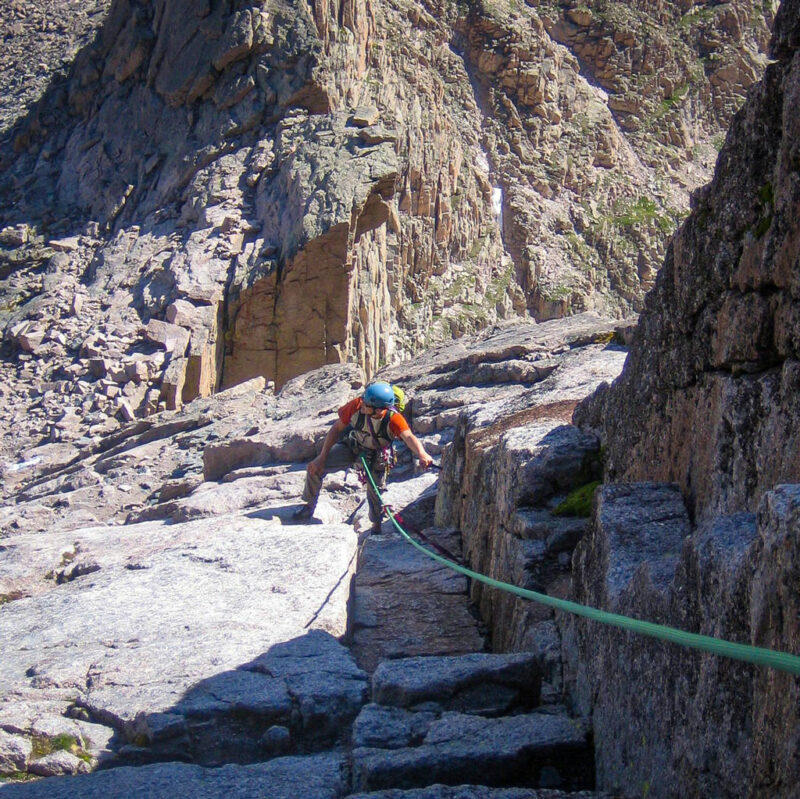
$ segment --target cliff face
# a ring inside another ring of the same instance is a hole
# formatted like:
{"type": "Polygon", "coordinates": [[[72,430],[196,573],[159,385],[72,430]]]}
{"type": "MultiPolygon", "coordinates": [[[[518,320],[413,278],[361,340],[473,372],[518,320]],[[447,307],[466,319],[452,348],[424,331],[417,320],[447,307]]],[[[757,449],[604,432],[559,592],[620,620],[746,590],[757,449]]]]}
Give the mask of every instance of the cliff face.
{"type": "MultiPolygon", "coordinates": [[[[573,590],[577,602],[695,632],[797,654],[798,507],[797,396],[798,384],[797,305],[800,264],[798,154],[800,83],[800,2],[788,0],[778,12],[772,49],[774,60],[732,125],[712,182],[693,197],[694,210],[672,242],[654,289],[648,296],[622,376],[576,410],[575,421],[602,434],[611,482],[596,493],[592,524],[573,557],[573,590]]],[[[660,644],[579,620],[562,619],[565,684],[579,711],[594,721],[599,785],[629,793],[732,796],[795,796],[799,777],[796,753],[800,680],[787,674],[660,644]]]]}
{"type": "Polygon", "coordinates": [[[678,482],[694,516],[701,520],[722,513],[755,510],[764,492],[779,482],[795,482],[800,475],[800,459],[795,440],[798,422],[795,398],[798,388],[798,225],[800,198],[797,186],[800,83],[797,52],[798,23],[797,4],[784,3],[776,28],[773,52],[776,59],[735,120],[720,156],[713,181],[693,196],[693,212],[672,242],[656,286],[647,299],[625,372],[605,397],[602,412],[607,445],[609,477],[616,482],[649,479],[678,482]]]}
{"type": "MultiPolygon", "coordinates": [[[[794,797],[800,775],[797,759],[800,677],[632,635],[601,625],[565,617],[560,619],[565,688],[575,710],[591,720],[595,736],[598,785],[626,796],[646,792],[654,796],[794,797]]],[[[597,491],[591,527],[576,549],[572,564],[574,599],[582,604],[692,632],[794,654],[800,646],[797,623],[798,537],[800,494],[797,485],[781,485],[765,494],[756,514],[742,513],[718,517],[699,528],[693,528],[679,490],[672,484],[639,483],[605,486],[597,491]]]]}
{"type": "MultiPolygon", "coordinates": [[[[763,64],[763,44],[773,16],[749,0],[738,0],[721,11],[631,8],[605,2],[585,7],[491,3],[246,0],[119,0],[91,5],[41,0],[4,7],[1,19],[9,45],[5,53],[2,163],[2,322],[8,353],[47,357],[47,366],[30,365],[31,377],[50,383],[86,374],[89,352],[108,354],[117,373],[144,359],[147,376],[124,394],[131,413],[140,417],[258,374],[279,382],[322,364],[356,360],[369,374],[428,345],[519,314],[544,319],[590,308],[619,315],[638,308],[662,255],[664,238],[686,207],[687,191],[703,182],[717,152],[711,144],[763,64]]],[[[61,395],[81,394],[74,413],[120,411],[105,393],[92,397],[72,384],[61,395]]]]}
{"type": "Polygon", "coordinates": [[[484,102],[488,140],[506,200],[505,237],[530,309],[539,320],[586,308],[623,313],[639,309],[663,257],[663,243],[686,208],[687,193],[707,180],[721,135],[752,82],[761,74],[773,9],[760,3],[739,3],[708,7],[688,3],[536,2],[521,10],[517,4],[484,4],[469,16],[467,56],[484,102]]]}
{"type": "MultiPolygon", "coordinates": [[[[798,505],[795,396],[797,368],[798,186],[797,126],[800,5],[794,0],[779,10],[772,48],[774,60],[733,123],[712,182],[694,195],[693,211],[672,242],[653,291],[648,295],[622,375],[575,409],[575,427],[559,424],[564,407],[544,404],[528,415],[463,415],[443,461],[447,468],[437,500],[437,522],[459,527],[471,565],[492,577],[603,609],[697,633],[796,654],[797,650],[798,505]],[[591,519],[566,519],[556,512],[559,494],[596,478],[602,460],[610,483],[596,490],[591,519]]],[[[657,642],[526,603],[495,589],[473,585],[472,590],[497,649],[538,651],[548,681],[594,729],[597,787],[628,796],[795,796],[799,777],[796,757],[800,679],[784,673],[657,642]]]]}

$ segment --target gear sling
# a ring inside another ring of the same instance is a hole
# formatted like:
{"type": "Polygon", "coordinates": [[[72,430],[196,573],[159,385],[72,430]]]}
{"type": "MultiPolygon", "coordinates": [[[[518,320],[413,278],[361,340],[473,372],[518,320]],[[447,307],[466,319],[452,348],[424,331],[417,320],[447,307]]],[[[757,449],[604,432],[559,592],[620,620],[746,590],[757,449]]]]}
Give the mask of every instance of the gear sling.
{"type": "MultiPolygon", "coordinates": [[[[395,411],[391,408],[386,410],[376,431],[370,418],[360,409],[351,418],[349,428],[342,436],[355,456],[360,456],[370,452],[370,469],[374,471],[375,467],[388,473],[395,464],[395,456],[392,444],[393,439],[389,431],[389,425],[395,411]]],[[[360,461],[356,461],[356,466],[361,480],[366,486],[366,477],[363,473],[360,461]]]]}

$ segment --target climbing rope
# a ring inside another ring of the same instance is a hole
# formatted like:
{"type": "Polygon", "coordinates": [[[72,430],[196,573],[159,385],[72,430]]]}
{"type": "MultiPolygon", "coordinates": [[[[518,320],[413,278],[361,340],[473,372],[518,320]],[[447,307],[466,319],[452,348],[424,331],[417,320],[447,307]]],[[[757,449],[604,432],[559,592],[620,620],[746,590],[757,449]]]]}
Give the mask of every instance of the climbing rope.
{"type": "MultiPolygon", "coordinates": [[[[546,606],[647,636],[737,660],[768,667],[800,676],[800,657],[791,654],[689,632],[663,625],[608,612],[567,600],[560,599],[494,579],[458,564],[429,550],[413,539],[398,522],[389,506],[384,505],[391,520],[402,536],[417,549],[433,560],[457,572],[487,585],[523,598],[538,602],[546,606]]],[[[362,461],[368,478],[382,504],[383,498],[362,455],[362,461]]]]}
{"type": "Polygon", "coordinates": [[[456,562],[460,559],[447,549],[425,535],[422,531],[407,523],[399,513],[395,511],[392,506],[382,502],[382,509],[386,511],[390,516],[395,524],[409,528],[403,532],[411,533],[415,537],[420,539],[438,552],[442,556],[446,559],[452,562],[456,562]]]}

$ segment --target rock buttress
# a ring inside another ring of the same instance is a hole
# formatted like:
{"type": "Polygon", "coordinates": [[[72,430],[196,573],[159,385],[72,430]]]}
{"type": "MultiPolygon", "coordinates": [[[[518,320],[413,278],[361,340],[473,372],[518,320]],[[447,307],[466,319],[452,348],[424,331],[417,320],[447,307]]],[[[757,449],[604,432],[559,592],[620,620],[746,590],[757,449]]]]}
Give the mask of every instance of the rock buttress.
{"type": "Polygon", "coordinates": [[[800,153],[800,67],[798,2],[790,0],[780,8],[773,47],[776,59],[733,123],[712,183],[694,195],[694,210],[671,244],[656,286],[647,299],[624,374],[603,397],[597,397],[594,411],[586,407],[578,417],[587,419],[600,410],[607,443],[609,475],[613,481],[652,479],[679,483],[693,515],[700,520],[721,513],[755,510],[764,492],[778,483],[800,481],[800,453],[796,445],[799,417],[795,399],[800,388],[799,324],[800,248],[800,191],[797,178],[800,153]]]}

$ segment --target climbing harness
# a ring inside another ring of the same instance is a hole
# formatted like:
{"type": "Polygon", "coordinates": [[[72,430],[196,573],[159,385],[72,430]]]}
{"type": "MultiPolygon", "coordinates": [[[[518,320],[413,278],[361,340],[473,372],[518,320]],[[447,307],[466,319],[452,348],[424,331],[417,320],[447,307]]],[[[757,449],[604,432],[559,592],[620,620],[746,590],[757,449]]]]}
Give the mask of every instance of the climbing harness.
{"type": "MultiPolygon", "coordinates": [[[[387,475],[396,464],[396,456],[393,446],[393,441],[389,432],[389,424],[393,413],[393,409],[387,409],[376,431],[370,417],[360,410],[354,416],[350,426],[343,437],[343,441],[349,448],[356,458],[366,458],[365,453],[369,453],[369,459],[373,468],[378,467],[380,471],[385,471],[387,475]]],[[[359,461],[356,461],[356,473],[362,485],[366,486],[368,481],[359,461]]]]}
{"type": "Polygon", "coordinates": [[[366,424],[370,434],[377,453],[376,459],[383,467],[387,474],[395,464],[395,455],[392,440],[389,436],[388,431],[389,422],[392,412],[391,410],[387,410],[381,422],[378,433],[375,430],[370,417],[366,417],[366,424]],[[381,443],[388,440],[388,444],[381,443]]]}
{"type": "MultiPolygon", "coordinates": [[[[574,602],[554,597],[497,580],[467,568],[426,548],[412,538],[397,520],[396,514],[384,505],[393,524],[407,541],[427,556],[459,573],[485,584],[523,598],[532,600],[553,608],[626,630],[713,654],[772,668],[800,676],[800,656],[694,633],[601,610],[574,602]]],[[[368,478],[382,504],[383,499],[362,456],[362,462],[368,478]]]]}

